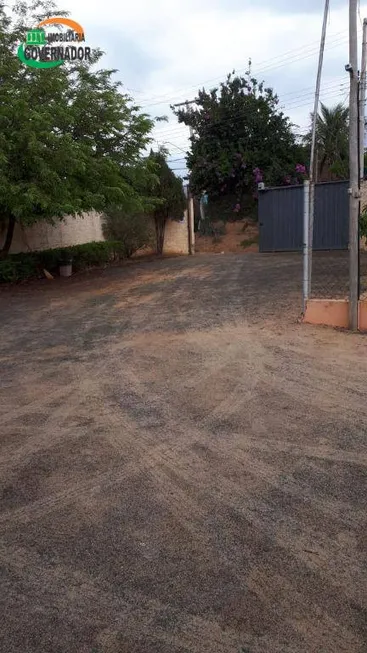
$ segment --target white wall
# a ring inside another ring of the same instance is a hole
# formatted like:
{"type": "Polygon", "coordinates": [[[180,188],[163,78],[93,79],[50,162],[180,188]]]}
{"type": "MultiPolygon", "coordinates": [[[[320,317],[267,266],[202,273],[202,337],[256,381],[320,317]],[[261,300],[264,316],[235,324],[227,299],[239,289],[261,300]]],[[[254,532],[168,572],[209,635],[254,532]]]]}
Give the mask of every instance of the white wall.
{"type": "MultiPolygon", "coordinates": [[[[68,216],[54,225],[43,222],[38,223],[30,227],[21,228],[17,223],[10,252],[14,253],[32,251],[71,246],[91,242],[97,242],[105,240],[103,236],[101,214],[92,211],[81,217],[68,216]]],[[[164,254],[189,254],[188,216],[186,211],[182,222],[168,220],[166,227],[164,249],[164,254]]],[[[5,231],[0,236],[0,249],[5,239],[5,231]]]]}
{"type": "MultiPolygon", "coordinates": [[[[83,217],[75,217],[69,216],[65,217],[63,221],[57,222],[53,225],[43,222],[38,223],[30,227],[21,228],[17,223],[10,252],[13,253],[64,247],[95,241],[103,241],[102,223],[100,214],[96,212],[85,213],[83,217]]],[[[4,231],[0,236],[0,244],[2,245],[5,238],[4,231]]]]}

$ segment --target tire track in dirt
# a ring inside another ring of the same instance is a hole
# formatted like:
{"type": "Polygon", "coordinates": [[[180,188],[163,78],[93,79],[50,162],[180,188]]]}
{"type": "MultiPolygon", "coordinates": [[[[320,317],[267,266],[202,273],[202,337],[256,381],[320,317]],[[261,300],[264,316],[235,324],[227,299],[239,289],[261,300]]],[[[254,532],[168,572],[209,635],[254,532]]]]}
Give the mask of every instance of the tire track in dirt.
{"type": "MultiPolygon", "coordinates": [[[[360,465],[367,466],[367,444],[365,452],[361,452],[347,451],[343,449],[338,450],[325,444],[319,444],[309,445],[304,442],[287,442],[283,440],[271,438],[271,450],[277,453],[283,453],[302,458],[315,458],[332,462],[345,462],[360,465]]],[[[243,434],[234,432],[233,435],[233,441],[237,441],[238,445],[246,449],[260,452],[269,453],[269,442],[264,443],[263,441],[255,437],[247,435],[244,440],[243,434]]]]}
{"type": "Polygon", "coordinates": [[[18,418],[29,414],[38,412],[41,409],[55,401],[66,399],[71,394],[70,387],[61,386],[56,388],[55,390],[47,390],[47,395],[28,404],[19,408],[14,409],[2,415],[1,418],[2,426],[18,418]]]}
{"type": "MultiPolygon", "coordinates": [[[[37,413],[41,410],[48,413],[46,421],[40,426],[35,435],[26,435],[21,443],[14,446],[10,444],[2,448],[2,454],[0,464],[0,474],[4,478],[21,465],[25,465],[33,455],[42,451],[52,450],[54,446],[64,440],[71,433],[75,439],[82,436],[88,427],[80,425],[80,421],[88,417],[89,413],[86,409],[82,410],[80,406],[84,406],[88,391],[92,390],[98,396],[97,384],[93,385],[87,380],[79,380],[50,394],[42,401],[34,402],[16,412],[16,417],[37,413]],[[75,423],[71,426],[64,426],[68,420],[75,423]],[[56,407],[52,406],[56,401],[60,405],[56,407]]],[[[9,415],[9,422],[15,418],[9,415]]]]}
{"type": "MultiPolygon", "coordinates": [[[[230,498],[230,504],[236,508],[251,523],[255,525],[258,531],[269,535],[269,523],[264,517],[269,511],[269,506],[258,498],[253,497],[253,506],[247,496],[247,504],[244,509],[241,491],[236,502],[235,498],[239,492],[239,488],[237,484],[221,476],[220,487],[213,481],[212,471],[200,468],[200,475],[195,473],[198,465],[193,465],[193,456],[192,451],[187,451],[188,441],[185,446],[173,447],[166,443],[149,450],[148,459],[143,463],[147,472],[150,468],[156,487],[165,488],[162,497],[171,513],[175,515],[182,524],[186,511],[196,519],[202,520],[208,512],[208,508],[198,508],[198,501],[192,502],[189,497],[189,490],[183,491],[179,486],[184,482],[189,489],[195,487],[197,496],[201,492],[211,495],[214,503],[228,502],[224,497],[230,498]],[[177,481],[172,481],[172,472],[176,477],[177,481]],[[162,462],[167,467],[163,474],[162,462]]],[[[279,474],[272,466],[260,461],[246,451],[247,459],[241,461],[243,468],[256,482],[268,487],[279,488],[279,474]]],[[[332,504],[325,502],[316,501],[315,509],[323,511],[328,519],[333,512],[332,504]]],[[[300,489],[295,482],[288,481],[286,487],[281,489],[287,494],[299,497],[300,489]]],[[[205,434],[200,430],[195,430],[190,423],[189,428],[191,435],[190,440],[205,442],[205,434]]],[[[353,527],[360,523],[361,514],[352,515],[349,513],[345,526],[353,527]]],[[[288,534],[284,532],[284,537],[277,536],[277,542],[288,551],[290,545],[288,534]]],[[[298,525],[298,520],[287,517],[288,532],[296,529],[298,525]]],[[[215,450],[223,455],[224,460],[225,449],[217,444],[215,450]]],[[[304,500],[315,501],[314,497],[306,492],[304,500]]],[[[200,535],[194,527],[190,526],[191,533],[200,535]]],[[[210,545],[210,539],[206,538],[207,545],[210,545]]],[[[276,532],[274,520],[272,528],[276,532]]],[[[301,552],[293,551],[296,556],[301,552]]]]}
{"type": "MultiPolygon", "coordinates": [[[[269,506],[254,495],[252,503],[247,496],[247,504],[244,508],[241,492],[237,484],[221,476],[219,488],[212,478],[212,472],[200,467],[200,474],[196,474],[197,465],[193,465],[193,451],[187,451],[188,441],[185,446],[170,446],[168,442],[149,450],[148,459],[144,461],[145,470],[149,470],[157,488],[164,488],[162,498],[165,502],[168,510],[187,528],[185,524],[186,506],[187,513],[199,522],[199,533],[191,524],[189,529],[192,534],[202,538],[200,523],[211,508],[199,506],[199,501],[190,499],[190,488],[195,488],[196,495],[210,494],[214,503],[229,503],[264,535],[269,535],[269,522],[264,516],[269,513],[269,506]],[[179,487],[183,482],[188,488],[184,491],[179,487]],[[176,481],[172,480],[172,474],[176,476],[176,481]],[[166,468],[163,474],[162,462],[166,468]],[[237,502],[234,498],[239,494],[237,502]]],[[[263,462],[246,452],[246,459],[240,458],[243,469],[259,484],[268,487],[279,488],[279,474],[274,467],[263,462]]],[[[286,552],[290,549],[289,532],[297,530],[298,520],[287,517],[287,533],[276,533],[276,541],[286,552]]],[[[204,442],[207,434],[195,428],[191,423],[187,427],[191,435],[190,442],[195,441],[204,442]]],[[[316,501],[315,509],[324,513],[327,520],[334,511],[331,503],[316,501]]],[[[282,491],[291,496],[299,497],[300,489],[296,483],[288,481],[286,487],[282,487],[282,491]]],[[[349,513],[345,526],[353,527],[360,523],[361,515],[349,513]]],[[[211,442],[211,449],[225,456],[225,449],[217,444],[214,448],[211,442]]],[[[315,501],[311,494],[306,492],[304,500],[315,501]]],[[[270,531],[277,532],[274,517],[270,531]]],[[[293,549],[293,555],[299,557],[302,552],[293,549]]],[[[210,547],[210,538],[205,537],[206,546],[210,547]]],[[[341,556],[340,563],[349,562],[341,556]]],[[[343,507],[339,504],[339,511],[343,507]]]]}
{"type": "Polygon", "coordinates": [[[276,604],[278,618],[282,619],[286,623],[300,635],[307,651],[321,651],[325,653],[333,653],[337,651],[341,653],[359,652],[363,653],[363,640],[357,636],[344,624],[329,616],[320,605],[307,605],[314,615],[314,620],[304,618],[305,599],[304,595],[297,591],[294,583],[290,582],[285,576],[266,568],[252,570],[248,578],[248,586],[262,601],[266,609],[271,611],[276,604]]]}
{"type": "MultiPolygon", "coordinates": [[[[5,565],[14,569],[18,575],[23,576],[23,583],[31,587],[34,595],[42,595],[45,585],[52,596],[52,604],[65,616],[70,620],[73,613],[84,612],[85,618],[90,620],[112,622],[114,631],[118,631],[130,641],[140,640],[143,644],[145,636],[160,641],[172,641],[175,645],[182,639],[191,651],[212,652],[213,650],[224,653],[233,648],[237,651],[240,641],[235,629],[228,627],[223,631],[211,614],[206,618],[191,613],[181,608],[179,610],[168,603],[157,599],[150,599],[142,592],[125,588],[117,594],[111,591],[111,585],[79,570],[75,572],[55,557],[51,566],[45,562],[43,557],[31,550],[8,548],[0,543],[0,561],[5,565]],[[163,629],[152,636],[152,626],[162,613],[167,620],[171,616],[175,627],[171,634],[166,634],[163,629]]],[[[101,629],[97,636],[97,642],[101,644],[113,640],[113,632],[110,627],[101,629]]],[[[118,640],[118,648],[112,649],[113,653],[121,653],[121,640],[118,640]]]]}

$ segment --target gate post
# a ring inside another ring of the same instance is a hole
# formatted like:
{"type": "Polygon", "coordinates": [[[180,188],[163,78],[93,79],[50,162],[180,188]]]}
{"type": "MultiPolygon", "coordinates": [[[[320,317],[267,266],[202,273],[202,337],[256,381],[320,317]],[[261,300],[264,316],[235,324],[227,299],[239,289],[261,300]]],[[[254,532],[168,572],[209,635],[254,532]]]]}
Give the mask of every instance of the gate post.
{"type": "Polygon", "coordinates": [[[310,288],[309,265],[309,249],[310,245],[309,241],[310,211],[310,204],[309,200],[310,192],[310,184],[308,180],[304,180],[304,188],[303,221],[303,314],[306,310],[307,301],[309,297],[310,288]]]}

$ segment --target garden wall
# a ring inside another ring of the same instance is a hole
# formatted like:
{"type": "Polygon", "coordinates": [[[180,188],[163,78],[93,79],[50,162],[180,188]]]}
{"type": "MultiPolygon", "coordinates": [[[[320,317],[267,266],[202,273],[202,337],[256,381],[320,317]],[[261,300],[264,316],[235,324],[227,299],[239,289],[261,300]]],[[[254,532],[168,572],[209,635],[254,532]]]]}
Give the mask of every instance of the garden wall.
{"type": "MultiPolygon", "coordinates": [[[[62,222],[58,222],[54,225],[43,222],[22,229],[18,224],[16,225],[12,244],[10,252],[15,253],[49,249],[61,247],[69,247],[75,245],[84,244],[90,242],[99,242],[105,240],[102,231],[101,217],[99,213],[95,212],[91,212],[77,217],[67,216],[62,222]]],[[[0,234],[1,246],[6,234],[0,234]]]]}
{"type": "Polygon", "coordinates": [[[188,222],[188,213],[186,210],[182,221],[178,222],[173,220],[169,220],[166,225],[164,245],[164,254],[189,254],[189,245],[188,222]]]}
{"type": "MultiPolygon", "coordinates": [[[[96,212],[90,212],[78,217],[67,216],[64,220],[53,225],[43,222],[22,229],[18,224],[16,225],[10,253],[15,253],[49,249],[61,247],[69,247],[90,242],[99,242],[105,240],[103,235],[101,215],[96,212]]],[[[186,211],[183,220],[179,222],[169,220],[166,227],[164,254],[189,254],[188,219],[186,211]]],[[[4,241],[5,233],[0,233],[0,248],[4,241]]]]}

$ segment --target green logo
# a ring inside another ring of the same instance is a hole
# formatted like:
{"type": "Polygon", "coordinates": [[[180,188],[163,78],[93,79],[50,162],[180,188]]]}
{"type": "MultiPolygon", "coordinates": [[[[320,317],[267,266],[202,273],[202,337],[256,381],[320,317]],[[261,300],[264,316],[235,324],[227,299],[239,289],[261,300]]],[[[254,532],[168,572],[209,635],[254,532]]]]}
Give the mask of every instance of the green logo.
{"type": "Polygon", "coordinates": [[[53,68],[64,63],[63,60],[47,60],[45,50],[48,43],[46,39],[45,30],[38,28],[27,31],[26,42],[27,43],[19,45],[17,54],[22,63],[35,68],[53,68]]]}
{"type": "Polygon", "coordinates": [[[68,18],[62,17],[47,18],[37,26],[27,32],[25,43],[20,44],[18,48],[17,54],[20,61],[28,66],[35,68],[53,68],[61,65],[66,61],[86,60],[90,61],[91,48],[81,45],[85,40],[84,31],[80,24],[68,18]],[[46,34],[43,26],[48,26],[55,25],[60,31],[60,25],[69,29],[65,32],[61,31],[46,34]],[[77,44],[70,47],[69,42],[74,42],[77,44]]]}
{"type": "Polygon", "coordinates": [[[35,29],[29,31],[26,36],[26,44],[29,45],[46,45],[47,43],[45,33],[46,32],[42,29],[35,29]]]}

